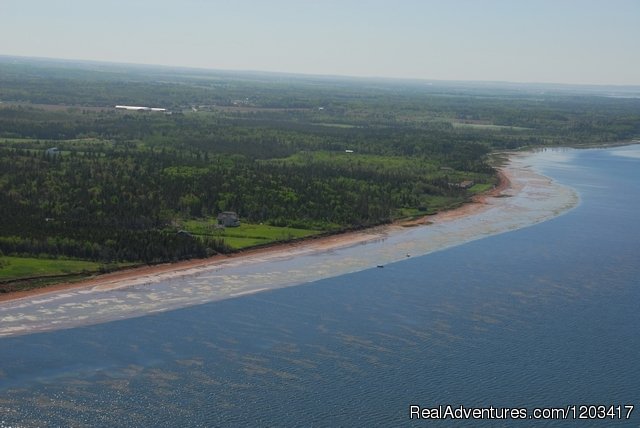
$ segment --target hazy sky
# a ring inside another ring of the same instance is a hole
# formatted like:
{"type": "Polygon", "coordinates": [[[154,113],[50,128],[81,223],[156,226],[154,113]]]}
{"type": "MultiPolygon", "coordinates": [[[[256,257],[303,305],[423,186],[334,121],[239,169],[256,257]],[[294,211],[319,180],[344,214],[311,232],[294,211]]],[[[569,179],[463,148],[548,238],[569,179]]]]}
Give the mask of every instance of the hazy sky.
{"type": "Polygon", "coordinates": [[[308,0],[0,0],[0,54],[186,66],[222,69],[278,71],[298,73],[456,80],[477,80],[640,85],[640,0],[308,0]]]}

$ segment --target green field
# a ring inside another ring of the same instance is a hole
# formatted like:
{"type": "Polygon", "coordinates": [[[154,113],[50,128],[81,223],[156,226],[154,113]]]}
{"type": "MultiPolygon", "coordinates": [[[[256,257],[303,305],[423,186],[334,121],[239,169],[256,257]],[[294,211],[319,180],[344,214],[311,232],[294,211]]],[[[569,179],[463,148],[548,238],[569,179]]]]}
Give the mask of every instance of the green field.
{"type": "Polygon", "coordinates": [[[312,123],[315,125],[323,126],[328,127],[341,128],[345,129],[356,128],[356,126],[354,125],[338,123],[312,123]]]}
{"type": "Polygon", "coordinates": [[[531,128],[512,126],[498,125],[487,123],[470,123],[464,122],[452,121],[451,123],[454,128],[464,128],[481,129],[494,131],[499,130],[525,131],[530,130],[531,128]]]}
{"type": "Polygon", "coordinates": [[[242,249],[253,246],[269,244],[275,242],[285,241],[307,237],[321,233],[320,231],[308,229],[303,229],[288,227],[280,227],[262,224],[252,224],[244,223],[238,227],[218,228],[216,218],[209,219],[197,219],[185,221],[183,225],[185,230],[195,235],[201,235],[222,238],[227,245],[235,250],[242,249]]]}
{"type": "Polygon", "coordinates": [[[20,278],[76,274],[98,272],[103,265],[102,263],[86,261],[46,259],[14,257],[5,256],[7,257],[0,257],[0,281],[7,281],[20,278]]]}
{"type": "Polygon", "coordinates": [[[479,183],[472,186],[469,190],[470,192],[475,193],[480,193],[485,192],[493,188],[494,186],[493,184],[489,183],[479,183]]]}

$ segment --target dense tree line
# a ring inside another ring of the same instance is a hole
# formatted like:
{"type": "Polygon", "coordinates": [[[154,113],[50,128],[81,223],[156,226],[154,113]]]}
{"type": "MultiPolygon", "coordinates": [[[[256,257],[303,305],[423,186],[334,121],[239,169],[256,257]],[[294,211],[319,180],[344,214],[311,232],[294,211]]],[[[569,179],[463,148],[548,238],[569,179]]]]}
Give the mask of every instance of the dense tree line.
{"type": "Polygon", "coordinates": [[[177,232],[170,227],[178,218],[209,217],[226,210],[236,210],[245,221],[304,227],[325,228],[334,225],[350,227],[374,224],[391,220],[394,207],[419,207],[431,195],[461,196],[463,190],[451,186],[445,175],[432,178],[429,172],[409,168],[393,170],[372,168],[367,164],[333,165],[329,162],[267,162],[242,156],[204,155],[177,156],[175,152],[115,151],[106,153],[74,152],[50,155],[43,150],[7,148],[3,146],[0,150],[0,168],[3,180],[0,184],[3,219],[0,229],[0,248],[6,253],[46,253],[93,259],[150,260],[201,256],[207,252],[226,250],[221,242],[207,242],[191,237],[183,242],[172,238],[177,232]]]}

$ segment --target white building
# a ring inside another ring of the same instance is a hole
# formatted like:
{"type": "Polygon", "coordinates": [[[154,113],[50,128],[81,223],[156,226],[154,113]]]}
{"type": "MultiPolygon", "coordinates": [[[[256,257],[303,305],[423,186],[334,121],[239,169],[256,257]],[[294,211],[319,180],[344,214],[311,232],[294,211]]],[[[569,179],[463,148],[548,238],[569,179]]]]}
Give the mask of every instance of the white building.
{"type": "Polygon", "coordinates": [[[136,106],[120,105],[116,105],[115,108],[117,109],[133,111],[142,111],[161,112],[165,112],[168,111],[164,108],[152,108],[144,106],[136,106]]]}

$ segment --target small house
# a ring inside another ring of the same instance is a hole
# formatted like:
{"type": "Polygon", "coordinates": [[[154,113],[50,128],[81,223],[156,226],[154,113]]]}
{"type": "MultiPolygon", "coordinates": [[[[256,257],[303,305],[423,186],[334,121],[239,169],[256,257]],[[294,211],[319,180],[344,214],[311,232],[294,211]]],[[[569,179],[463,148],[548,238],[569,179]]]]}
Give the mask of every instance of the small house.
{"type": "Polygon", "coordinates": [[[236,227],[240,226],[240,222],[239,217],[237,213],[232,211],[224,211],[217,215],[218,224],[225,227],[236,227]]]}
{"type": "Polygon", "coordinates": [[[54,147],[47,149],[46,152],[45,152],[47,156],[56,156],[59,154],[59,150],[57,147],[54,147]]]}

